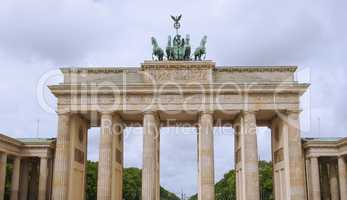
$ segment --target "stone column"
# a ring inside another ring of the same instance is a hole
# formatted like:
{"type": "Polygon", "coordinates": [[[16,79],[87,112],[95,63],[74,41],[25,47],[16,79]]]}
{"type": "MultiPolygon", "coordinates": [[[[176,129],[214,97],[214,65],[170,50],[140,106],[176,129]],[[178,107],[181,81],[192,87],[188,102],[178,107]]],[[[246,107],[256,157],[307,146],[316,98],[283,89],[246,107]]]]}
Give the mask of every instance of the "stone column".
{"type": "Polygon", "coordinates": [[[330,186],[331,200],[339,200],[339,196],[338,181],[338,177],[337,168],[335,160],[331,161],[330,160],[329,167],[329,171],[330,177],[329,175],[330,186]]]}
{"type": "Polygon", "coordinates": [[[340,191],[340,196],[341,200],[347,199],[347,173],[346,162],[344,158],[342,156],[338,158],[338,171],[339,175],[340,191]]]}
{"type": "Polygon", "coordinates": [[[319,167],[318,158],[316,157],[312,157],[310,158],[311,162],[310,164],[311,168],[311,184],[312,200],[321,200],[320,185],[320,180],[319,167]]]}
{"type": "Polygon", "coordinates": [[[39,183],[38,200],[45,200],[46,198],[47,179],[48,175],[48,167],[47,158],[41,158],[40,161],[40,168],[39,183]]]}
{"type": "Polygon", "coordinates": [[[5,187],[6,177],[6,172],[7,158],[7,154],[5,153],[0,153],[0,200],[4,200],[5,187]]]}
{"type": "Polygon", "coordinates": [[[159,170],[160,165],[159,160],[159,154],[158,147],[160,131],[160,124],[158,116],[155,112],[145,112],[143,122],[143,161],[142,184],[142,200],[159,200],[160,187],[159,170]]]}
{"type": "Polygon", "coordinates": [[[303,157],[302,144],[301,139],[300,132],[299,111],[287,111],[284,116],[283,127],[284,141],[284,154],[286,187],[287,187],[288,193],[287,199],[294,200],[301,200],[306,198],[305,188],[304,155],[303,157]]]}
{"type": "Polygon", "coordinates": [[[70,117],[69,113],[58,113],[58,132],[56,145],[55,160],[54,166],[53,183],[53,188],[52,200],[67,200],[68,190],[69,184],[68,186],[69,175],[68,170],[70,162],[69,149],[70,151],[70,117]]]}
{"type": "Polygon", "coordinates": [[[111,186],[112,184],[112,113],[106,112],[101,114],[101,132],[100,139],[99,154],[98,175],[97,196],[97,200],[111,200],[112,190],[111,186]]]}
{"type": "Polygon", "coordinates": [[[198,130],[199,138],[198,144],[199,152],[199,161],[198,165],[199,169],[198,174],[199,172],[198,178],[199,176],[198,186],[199,190],[198,193],[198,200],[215,200],[214,175],[214,151],[213,128],[213,112],[204,112],[200,114],[199,123],[199,132],[198,130]]]}
{"type": "Polygon", "coordinates": [[[112,124],[113,138],[112,153],[113,151],[112,158],[112,193],[112,200],[122,200],[123,198],[122,190],[123,186],[123,133],[124,125],[119,115],[118,114],[114,114],[112,124]]]}
{"type": "Polygon", "coordinates": [[[11,200],[18,200],[19,190],[20,166],[20,161],[21,163],[20,157],[15,157],[14,159],[13,166],[13,170],[11,186],[11,200]]]}
{"type": "Polygon", "coordinates": [[[20,194],[19,199],[22,200],[27,200],[28,191],[29,181],[29,166],[28,159],[24,159],[26,160],[22,160],[21,164],[21,168],[20,185],[20,194]]]}
{"type": "Polygon", "coordinates": [[[254,112],[247,111],[243,111],[239,116],[236,122],[235,126],[240,128],[237,132],[235,144],[239,145],[239,149],[236,153],[237,165],[237,175],[238,181],[236,185],[237,194],[239,195],[236,199],[245,200],[251,199],[254,200],[259,200],[260,196],[259,185],[258,157],[257,141],[256,128],[256,117],[254,112]]]}
{"type": "Polygon", "coordinates": [[[310,158],[306,158],[305,160],[306,166],[305,165],[306,169],[305,167],[306,171],[306,180],[307,196],[308,198],[306,199],[312,199],[311,184],[312,183],[311,178],[311,165],[310,158]]]}

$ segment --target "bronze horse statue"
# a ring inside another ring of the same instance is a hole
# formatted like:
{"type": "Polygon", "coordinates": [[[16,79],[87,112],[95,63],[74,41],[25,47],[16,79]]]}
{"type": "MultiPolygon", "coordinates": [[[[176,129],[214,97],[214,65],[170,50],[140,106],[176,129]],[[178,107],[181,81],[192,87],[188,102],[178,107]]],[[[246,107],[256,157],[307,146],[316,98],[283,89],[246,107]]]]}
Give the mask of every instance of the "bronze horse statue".
{"type": "Polygon", "coordinates": [[[166,54],[167,60],[173,60],[174,58],[174,54],[172,45],[171,41],[171,37],[169,34],[168,39],[168,43],[166,49],[166,54]]]}
{"type": "Polygon", "coordinates": [[[195,60],[201,60],[202,55],[204,55],[204,59],[203,57],[204,61],[206,57],[206,46],[205,48],[207,41],[207,36],[204,36],[201,41],[200,44],[200,46],[196,48],[195,53],[194,51],[194,56],[195,60]]]}
{"type": "Polygon", "coordinates": [[[184,55],[183,59],[186,60],[191,60],[191,50],[190,41],[190,37],[187,33],[184,45],[184,55]]]}
{"type": "Polygon", "coordinates": [[[163,49],[160,48],[157,41],[154,37],[151,37],[151,42],[153,47],[152,56],[152,60],[154,60],[154,56],[156,56],[159,61],[162,61],[164,56],[164,52],[163,49]]]}

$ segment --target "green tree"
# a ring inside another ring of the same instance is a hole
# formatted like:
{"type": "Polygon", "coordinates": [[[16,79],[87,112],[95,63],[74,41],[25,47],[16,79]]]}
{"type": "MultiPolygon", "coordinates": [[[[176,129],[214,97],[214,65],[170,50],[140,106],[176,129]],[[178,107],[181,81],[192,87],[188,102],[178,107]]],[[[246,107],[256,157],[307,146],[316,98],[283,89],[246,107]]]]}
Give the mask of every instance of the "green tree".
{"type": "Polygon", "coordinates": [[[96,200],[97,198],[97,176],[98,172],[97,168],[98,164],[97,162],[87,161],[87,169],[86,174],[87,178],[86,183],[86,199],[89,200],[96,200]]]}
{"type": "MultiPolygon", "coordinates": [[[[215,188],[215,190],[216,200],[236,200],[236,181],[235,170],[230,170],[230,171],[226,173],[222,179],[216,183],[215,188]]],[[[264,200],[272,200],[273,198],[273,194],[272,187],[273,189],[272,170],[272,164],[271,162],[263,161],[259,161],[259,171],[260,191],[261,199],[264,200]]],[[[197,196],[196,194],[189,198],[189,200],[197,200],[197,196]]]]}
{"type": "Polygon", "coordinates": [[[141,170],[137,168],[125,168],[123,172],[123,198],[127,200],[139,200],[141,197],[141,170]]]}
{"type": "Polygon", "coordinates": [[[163,200],[180,200],[180,198],[175,195],[175,194],[168,191],[162,187],[160,187],[160,199],[163,200]]]}
{"type": "MultiPolygon", "coordinates": [[[[123,199],[128,200],[140,200],[141,198],[141,190],[142,174],[140,169],[136,168],[125,168],[123,171],[123,199]]],[[[96,200],[97,188],[97,175],[98,173],[97,162],[88,161],[87,164],[87,189],[86,187],[87,194],[86,199],[89,200],[96,200]]],[[[175,194],[168,191],[162,187],[160,187],[160,196],[161,200],[179,200],[179,199],[175,194]]]]}
{"type": "Polygon", "coordinates": [[[215,187],[215,191],[216,199],[221,200],[231,200],[236,199],[236,193],[235,188],[236,190],[235,179],[235,170],[230,170],[229,172],[224,175],[223,179],[216,183],[215,187]]]}
{"type": "Polygon", "coordinates": [[[272,162],[260,161],[259,164],[259,169],[260,181],[259,179],[260,185],[260,191],[261,199],[268,200],[273,200],[273,179],[272,162]]]}

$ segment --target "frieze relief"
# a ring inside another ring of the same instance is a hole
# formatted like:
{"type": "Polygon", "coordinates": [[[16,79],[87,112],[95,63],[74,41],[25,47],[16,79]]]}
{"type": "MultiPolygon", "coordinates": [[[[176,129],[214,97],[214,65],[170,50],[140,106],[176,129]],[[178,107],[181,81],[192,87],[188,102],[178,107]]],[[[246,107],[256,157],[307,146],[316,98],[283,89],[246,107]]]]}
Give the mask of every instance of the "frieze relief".
{"type": "Polygon", "coordinates": [[[77,95],[71,98],[71,96],[65,95],[58,98],[58,105],[81,105],[85,106],[96,105],[112,105],[116,106],[125,105],[146,105],[150,104],[167,105],[178,105],[207,104],[211,102],[218,105],[237,104],[242,104],[246,103],[251,104],[257,104],[261,105],[270,104],[275,105],[288,104],[292,104],[294,105],[299,104],[299,99],[297,95],[293,94],[280,94],[276,95],[270,94],[253,94],[246,96],[243,94],[222,94],[218,95],[200,94],[183,94],[181,95],[177,94],[149,95],[109,95],[103,94],[105,95],[93,95],[89,96],[83,95],[77,95]]]}
{"type": "Polygon", "coordinates": [[[210,69],[168,69],[164,70],[160,69],[148,69],[144,71],[143,70],[143,75],[145,83],[146,82],[151,82],[149,83],[158,82],[162,83],[165,82],[175,82],[173,83],[185,81],[186,82],[211,82],[212,80],[212,73],[210,69]]]}

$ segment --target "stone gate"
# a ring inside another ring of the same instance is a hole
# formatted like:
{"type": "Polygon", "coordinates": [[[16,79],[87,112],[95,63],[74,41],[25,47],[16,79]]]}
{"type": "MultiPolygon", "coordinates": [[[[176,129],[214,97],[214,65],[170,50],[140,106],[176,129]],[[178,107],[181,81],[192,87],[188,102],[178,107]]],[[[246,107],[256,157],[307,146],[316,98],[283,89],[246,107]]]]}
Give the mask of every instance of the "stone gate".
{"type": "Polygon", "coordinates": [[[57,141],[53,182],[53,200],[73,200],[84,199],[86,154],[87,150],[87,130],[91,127],[100,127],[100,150],[98,184],[98,200],[122,199],[123,139],[122,135],[125,127],[140,123],[143,127],[143,155],[142,200],[159,200],[160,178],[160,126],[174,127],[179,123],[185,123],[197,128],[198,134],[198,200],[214,200],[214,167],[213,126],[232,125],[235,131],[235,163],[237,184],[237,199],[259,200],[258,155],[256,126],[268,126],[272,131],[272,153],[274,169],[274,182],[276,199],[302,200],[306,198],[304,159],[299,128],[300,96],[305,92],[309,85],[305,83],[298,83],[295,79],[296,66],[270,66],[216,67],[213,61],[146,61],[138,68],[63,68],[64,82],[60,84],[49,87],[58,100],[57,112],[59,116],[57,141]]]}

